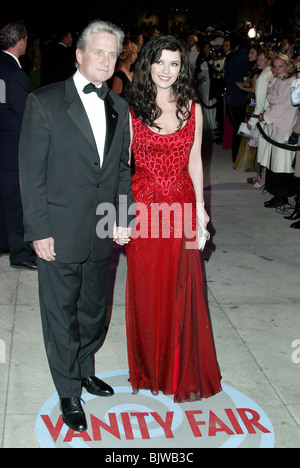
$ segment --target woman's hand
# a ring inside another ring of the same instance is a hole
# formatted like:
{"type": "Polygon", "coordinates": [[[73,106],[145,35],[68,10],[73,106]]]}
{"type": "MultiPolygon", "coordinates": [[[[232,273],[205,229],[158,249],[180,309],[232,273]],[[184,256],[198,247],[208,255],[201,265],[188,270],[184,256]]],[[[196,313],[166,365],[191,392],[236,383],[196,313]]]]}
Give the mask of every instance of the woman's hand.
{"type": "Polygon", "coordinates": [[[264,114],[262,113],[260,113],[258,119],[261,123],[262,122],[264,121],[264,114]]]}
{"type": "Polygon", "coordinates": [[[244,91],[248,91],[249,86],[248,86],[243,82],[236,82],[236,84],[240,89],[244,91]]]}
{"type": "Polygon", "coordinates": [[[204,202],[202,203],[197,203],[197,216],[198,220],[202,223],[202,225],[206,228],[210,220],[210,218],[205,209],[205,205],[204,202]]]}

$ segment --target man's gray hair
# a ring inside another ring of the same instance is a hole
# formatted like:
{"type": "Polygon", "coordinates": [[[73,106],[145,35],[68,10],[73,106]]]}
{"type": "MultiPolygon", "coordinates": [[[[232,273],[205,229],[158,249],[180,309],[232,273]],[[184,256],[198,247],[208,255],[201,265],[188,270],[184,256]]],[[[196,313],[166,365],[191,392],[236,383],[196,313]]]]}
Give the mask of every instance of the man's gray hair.
{"type": "Polygon", "coordinates": [[[20,21],[16,21],[8,24],[2,27],[0,31],[0,50],[6,50],[15,46],[21,39],[25,39],[27,35],[26,26],[20,21]]]}
{"type": "Polygon", "coordinates": [[[82,32],[79,37],[77,43],[77,48],[84,52],[89,42],[92,35],[101,33],[106,32],[112,34],[116,37],[118,45],[118,56],[122,51],[123,47],[123,43],[125,34],[119,27],[109,22],[105,22],[100,20],[95,20],[88,25],[82,32]]]}

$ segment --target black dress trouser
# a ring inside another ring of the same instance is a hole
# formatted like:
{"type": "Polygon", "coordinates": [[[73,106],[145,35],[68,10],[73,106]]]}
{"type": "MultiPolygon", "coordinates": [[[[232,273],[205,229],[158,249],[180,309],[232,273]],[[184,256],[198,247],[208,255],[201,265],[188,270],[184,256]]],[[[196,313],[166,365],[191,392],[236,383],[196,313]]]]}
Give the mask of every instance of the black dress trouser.
{"type": "Polygon", "coordinates": [[[110,264],[110,257],[97,262],[93,262],[89,259],[83,263],[65,264],[57,261],[49,262],[38,259],[39,290],[41,314],[45,346],[52,377],[58,393],[61,398],[77,396],[81,396],[82,384],[82,379],[95,374],[94,358],[94,351],[100,343],[105,327],[107,310],[110,264]]]}
{"type": "Polygon", "coordinates": [[[9,170],[0,168],[0,251],[9,251],[10,255],[10,264],[16,264],[33,261],[37,258],[29,243],[24,242],[23,212],[19,182],[19,175],[18,171],[9,170]]]}
{"type": "Polygon", "coordinates": [[[234,130],[233,129],[232,150],[232,161],[235,162],[237,157],[241,140],[241,136],[239,135],[238,134],[238,130],[241,123],[244,122],[246,111],[246,105],[240,105],[235,107],[231,108],[231,114],[233,122],[234,130]]]}

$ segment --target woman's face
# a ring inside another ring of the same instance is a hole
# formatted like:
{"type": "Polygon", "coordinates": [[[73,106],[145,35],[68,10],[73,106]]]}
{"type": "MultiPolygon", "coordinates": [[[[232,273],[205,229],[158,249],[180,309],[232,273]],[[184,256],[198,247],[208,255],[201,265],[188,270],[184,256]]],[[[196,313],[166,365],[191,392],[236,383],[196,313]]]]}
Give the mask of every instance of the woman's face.
{"type": "Polygon", "coordinates": [[[151,65],[151,77],[153,81],[157,88],[166,89],[170,88],[174,84],[176,80],[179,75],[181,67],[181,56],[179,50],[175,51],[172,51],[164,49],[159,60],[151,65]]]}
{"type": "Polygon", "coordinates": [[[273,69],[274,76],[278,78],[283,78],[286,74],[288,70],[288,67],[284,60],[278,58],[274,60],[273,69]]]}
{"type": "Polygon", "coordinates": [[[248,54],[249,61],[253,62],[256,61],[257,57],[257,50],[253,48],[250,48],[249,55],[248,54]]]}
{"type": "Polygon", "coordinates": [[[270,65],[270,59],[266,58],[264,54],[263,53],[258,55],[256,64],[258,69],[263,70],[268,66],[270,65]]]}
{"type": "Polygon", "coordinates": [[[205,44],[203,49],[205,56],[208,56],[210,54],[211,50],[211,48],[209,44],[205,44]]]}

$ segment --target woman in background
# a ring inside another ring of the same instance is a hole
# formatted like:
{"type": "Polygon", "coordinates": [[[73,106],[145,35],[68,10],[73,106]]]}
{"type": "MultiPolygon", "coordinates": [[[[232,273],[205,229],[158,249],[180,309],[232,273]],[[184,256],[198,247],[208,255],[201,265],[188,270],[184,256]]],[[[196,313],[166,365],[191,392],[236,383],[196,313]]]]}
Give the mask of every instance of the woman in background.
{"type": "MultiPolygon", "coordinates": [[[[259,115],[259,120],[266,128],[267,135],[273,140],[279,143],[287,143],[296,120],[298,108],[293,106],[290,97],[290,89],[296,76],[296,67],[286,55],[282,54],[276,54],[272,62],[272,69],[274,77],[270,83],[267,95],[269,106],[266,110],[259,115]]],[[[281,148],[265,140],[262,158],[260,162],[262,166],[267,168],[265,185],[265,189],[274,197],[265,203],[265,208],[275,208],[288,203],[288,197],[294,196],[298,191],[298,184],[297,180],[294,176],[294,171],[293,164],[295,156],[295,152],[281,148]]]]}
{"type": "MultiPolygon", "coordinates": [[[[258,117],[269,105],[267,98],[269,84],[273,77],[271,66],[274,53],[271,49],[263,48],[258,52],[257,67],[262,71],[256,82],[255,89],[255,98],[256,104],[253,113],[256,117],[251,117],[249,120],[247,125],[249,130],[255,127],[258,121],[258,117]]],[[[259,135],[257,143],[257,177],[247,179],[249,183],[257,188],[264,186],[266,174],[266,167],[261,166],[261,162],[264,150],[264,144],[263,137],[259,135]]]]}
{"type": "MultiPolygon", "coordinates": [[[[236,85],[242,90],[248,93],[247,100],[247,104],[245,122],[248,122],[249,118],[247,114],[251,114],[253,111],[253,102],[255,99],[255,91],[256,83],[261,71],[257,65],[257,62],[259,46],[251,45],[249,52],[249,67],[247,71],[243,82],[237,82],[236,85]]],[[[238,171],[243,172],[251,172],[256,171],[257,165],[257,147],[252,145],[252,141],[250,142],[248,138],[242,137],[237,156],[233,168],[238,171]]]]}
{"type": "Polygon", "coordinates": [[[112,91],[122,96],[124,95],[127,86],[131,83],[132,79],[132,72],[131,68],[136,59],[138,55],[138,46],[133,42],[127,39],[124,44],[123,49],[119,57],[114,74],[110,81],[112,91]]]}
{"type": "Polygon", "coordinates": [[[40,38],[36,36],[33,39],[31,44],[28,49],[28,56],[30,64],[29,74],[29,78],[32,84],[34,90],[41,86],[41,72],[42,64],[40,44],[40,38]]]}
{"type": "Polygon", "coordinates": [[[203,128],[208,128],[212,130],[215,130],[217,126],[216,121],[216,104],[217,100],[214,98],[211,99],[211,81],[210,77],[211,71],[210,59],[212,61],[211,46],[208,40],[201,47],[201,49],[197,58],[195,72],[197,84],[197,89],[199,93],[199,97],[202,103],[203,119],[203,128]]]}

